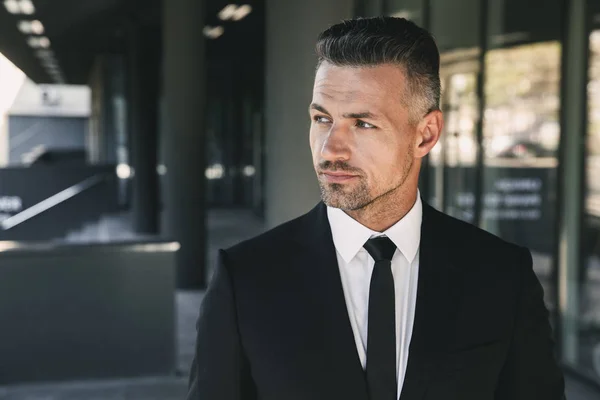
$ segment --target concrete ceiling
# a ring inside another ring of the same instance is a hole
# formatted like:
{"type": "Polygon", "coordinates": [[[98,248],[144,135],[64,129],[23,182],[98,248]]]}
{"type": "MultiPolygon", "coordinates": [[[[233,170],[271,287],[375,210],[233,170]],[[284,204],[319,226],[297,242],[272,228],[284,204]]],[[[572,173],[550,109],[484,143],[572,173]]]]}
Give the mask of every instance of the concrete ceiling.
{"type": "MultiPolygon", "coordinates": [[[[101,54],[124,54],[126,50],[128,28],[135,25],[160,26],[162,4],[160,0],[33,0],[36,10],[33,16],[13,15],[7,12],[2,4],[5,0],[0,0],[0,51],[37,83],[54,83],[54,79],[47,73],[36,53],[27,43],[25,35],[18,30],[17,25],[21,19],[36,19],[41,21],[45,28],[45,34],[50,40],[52,50],[63,74],[66,83],[79,84],[88,84],[90,70],[95,56],[101,54]]],[[[217,13],[230,2],[226,0],[207,0],[205,24],[212,25],[225,24],[225,33],[221,38],[208,41],[207,52],[209,59],[228,57],[229,55],[255,51],[258,45],[261,49],[263,45],[261,32],[264,26],[263,0],[248,0],[235,3],[253,5],[254,11],[247,18],[239,22],[223,22],[218,20],[217,13]]]]}

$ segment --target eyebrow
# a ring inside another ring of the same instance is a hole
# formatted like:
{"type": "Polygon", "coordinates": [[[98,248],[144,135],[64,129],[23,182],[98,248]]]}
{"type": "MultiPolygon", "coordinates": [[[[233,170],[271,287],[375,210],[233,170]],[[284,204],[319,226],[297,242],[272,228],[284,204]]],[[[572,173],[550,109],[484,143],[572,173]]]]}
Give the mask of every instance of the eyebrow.
{"type": "MultiPolygon", "coordinates": [[[[366,111],[365,112],[353,113],[346,113],[342,115],[344,118],[353,119],[369,119],[376,120],[378,119],[376,115],[370,112],[366,111]]],[[[322,106],[316,103],[312,103],[310,106],[310,109],[319,111],[320,112],[330,115],[330,113],[322,106]]]]}

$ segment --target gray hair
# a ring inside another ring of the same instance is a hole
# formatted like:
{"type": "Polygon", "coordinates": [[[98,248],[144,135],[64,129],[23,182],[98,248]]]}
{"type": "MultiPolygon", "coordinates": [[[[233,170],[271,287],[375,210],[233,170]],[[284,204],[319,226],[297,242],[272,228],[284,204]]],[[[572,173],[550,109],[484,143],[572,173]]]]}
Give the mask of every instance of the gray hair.
{"type": "Polygon", "coordinates": [[[435,40],[429,32],[404,18],[383,17],[347,20],[332,26],[320,34],[316,46],[318,61],[317,68],[324,62],[339,66],[361,67],[388,64],[398,65],[404,70],[407,80],[408,97],[402,100],[411,110],[413,122],[417,121],[431,111],[439,110],[440,104],[441,87],[439,75],[440,56],[435,40]]]}

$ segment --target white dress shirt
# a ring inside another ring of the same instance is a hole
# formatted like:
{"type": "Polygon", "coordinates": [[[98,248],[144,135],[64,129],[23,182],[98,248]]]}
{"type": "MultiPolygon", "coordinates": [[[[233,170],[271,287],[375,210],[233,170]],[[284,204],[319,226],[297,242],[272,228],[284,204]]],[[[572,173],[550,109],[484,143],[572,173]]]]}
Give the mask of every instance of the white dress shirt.
{"type": "Polygon", "coordinates": [[[328,217],[332,232],[348,312],[360,360],[364,369],[366,368],[368,320],[368,305],[370,281],[375,262],[363,246],[368,239],[379,236],[387,236],[397,247],[391,262],[395,288],[396,347],[398,398],[402,390],[407,365],[415,312],[419,264],[419,251],[422,216],[422,203],[418,194],[417,199],[413,207],[401,220],[384,232],[375,232],[357,222],[340,209],[328,207],[328,217]]]}

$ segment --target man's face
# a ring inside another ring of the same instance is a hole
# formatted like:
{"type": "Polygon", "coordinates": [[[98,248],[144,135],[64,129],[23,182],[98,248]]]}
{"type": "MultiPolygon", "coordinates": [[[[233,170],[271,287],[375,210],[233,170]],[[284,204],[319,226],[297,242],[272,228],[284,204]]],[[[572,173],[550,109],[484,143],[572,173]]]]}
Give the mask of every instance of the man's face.
{"type": "Polygon", "coordinates": [[[417,127],[409,122],[410,113],[406,103],[410,103],[403,95],[406,91],[406,78],[403,70],[397,66],[385,65],[370,67],[343,67],[322,63],[316,74],[312,103],[309,110],[311,118],[310,143],[314,165],[319,181],[323,201],[329,206],[346,210],[359,210],[401,187],[409,175],[418,174],[418,167],[414,168],[417,127]]]}

